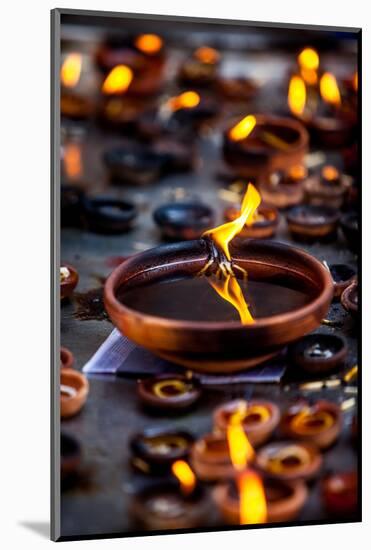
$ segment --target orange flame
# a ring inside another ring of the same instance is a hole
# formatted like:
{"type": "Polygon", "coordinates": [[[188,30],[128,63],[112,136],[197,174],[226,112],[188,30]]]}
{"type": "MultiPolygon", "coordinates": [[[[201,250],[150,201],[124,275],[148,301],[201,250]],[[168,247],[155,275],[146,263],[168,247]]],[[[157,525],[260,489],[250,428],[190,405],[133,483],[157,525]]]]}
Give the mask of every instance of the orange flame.
{"type": "Polygon", "coordinates": [[[255,472],[251,470],[247,470],[240,475],[238,479],[238,485],[240,497],[240,524],[254,524],[265,523],[267,520],[267,504],[263,484],[259,475],[255,472]]]}
{"type": "Polygon", "coordinates": [[[288,171],[288,175],[290,179],[294,180],[299,181],[303,179],[307,176],[307,169],[304,165],[300,164],[298,164],[290,167],[288,171]]]}
{"type": "Polygon", "coordinates": [[[197,59],[201,62],[207,64],[214,64],[218,62],[220,58],[220,53],[215,49],[207,46],[203,46],[194,51],[194,57],[197,59]]]}
{"type": "Polygon", "coordinates": [[[179,95],[171,98],[167,101],[166,106],[172,111],[176,111],[180,109],[188,109],[196,107],[200,102],[200,96],[194,91],[186,91],[179,95]]]}
{"type": "Polygon", "coordinates": [[[65,87],[74,88],[78,83],[80,78],[82,66],[82,58],[81,54],[76,53],[72,53],[67,56],[62,65],[60,74],[62,83],[65,87]]]}
{"type": "Polygon", "coordinates": [[[239,141],[244,139],[248,137],[253,130],[256,125],[256,118],[252,115],[248,115],[239,122],[233,127],[229,131],[229,137],[234,141],[239,141]]]}
{"type": "Polygon", "coordinates": [[[293,75],[290,80],[288,94],[288,104],[290,109],[292,113],[299,116],[303,114],[305,108],[306,102],[306,88],[304,80],[299,76],[293,75]]]}
{"type": "Polygon", "coordinates": [[[135,46],[141,51],[149,55],[153,55],[159,52],[163,45],[163,41],[161,37],[155,34],[142,34],[137,37],[135,41],[135,46]]]}
{"type": "Polygon", "coordinates": [[[227,429],[227,437],[231,461],[236,470],[241,471],[245,469],[248,462],[252,460],[254,457],[255,452],[246,434],[242,425],[242,422],[246,414],[247,402],[241,401],[235,412],[231,415],[227,429]]]}
{"type": "Polygon", "coordinates": [[[317,71],[319,65],[319,56],[316,50],[312,48],[304,48],[298,56],[298,62],[300,67],[304,69],[317,71]]]}
{"type": "Polygon", "coordinates": [[[66,174],[70,179],[76,179],[81,175],[82,171],[82,160],[81,149],[79,145],[75,143],[69,143],[64,146],[64,150],[63,161],[66,174]]]}
{"type": "Polygon", "coordinates": [[[353,87],[356,92],[358,89],[358,72],[356,71],[353,76],[352,81],[353,87]]]}
{"type": "Polygon", "coordinates": [[[336,167],[329,165],[327,165],[322,168],[321,174],[323,178],[327,181],[331,182],[336,181],[339,177],[339,172],[336,167]]]}
{"type": "Polygon", "coordinates": [[[127,90],[133,79],[133,72],[128,66],[124,65],[118,65],[112,69],[104,81],[102,87],[102,92],[109,95],[114,94],[122,94],[127,90]]]}
{"type": "Polygon", "coordinates": [[[176,460],[172,465],[172,472],[179,481],[181,485],[182,492],[187,495],[193,492],[196,484],[196,478],[191,468],[185,461],[181,460],[176,460]]]}
{"type": "Polygon", "coordinates": [[[229,249],[229,244],[234,237],[241,231],[245,224],[251,223],[254,214],[261,202],[261,196],[253,184],[249,183],[244,197],[242,203],[240,215],[236,219],[209,230],[204,233],[203,236],[209,235],[212,239],[223,251],[228,260],[231,261],[231,257],[229,249]]]}
{"type": "Polygon", "coordinates": [[[341,103],[341,97],[338,85],[336,79],[334,75],[328,72],[323,74],[320,80],[320,92],[323,99],[325,101],[338,107],[341,103]]]}
{"type": "Polygon", "coordinates": [[[209,277],[208,281],[217,293],[224,299],[236,308],[240,316],[241,324],[250,324],[254,322],[254,320],[250,312],[239,284],[236,277],[228,274],[225,279],[213,278],[209,277]]]}

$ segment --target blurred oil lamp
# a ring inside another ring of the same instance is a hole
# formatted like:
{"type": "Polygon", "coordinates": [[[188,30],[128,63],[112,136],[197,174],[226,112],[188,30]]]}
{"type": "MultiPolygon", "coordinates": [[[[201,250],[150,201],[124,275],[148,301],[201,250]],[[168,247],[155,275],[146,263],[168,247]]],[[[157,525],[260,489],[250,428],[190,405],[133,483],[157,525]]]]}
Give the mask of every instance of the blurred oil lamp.
{"type": "Polygon", "coordinates": [[[358,283],[356,280],[345,289],[341,295],[341,303],[345,310],[349,312],[352,316],[357,317],[358,315],[358,283]]]}
{"type": "Polygon", "coordinates": [[[220,58],[220,53],[214,48],[207,46],[201,46],[194,51],[191,57],[182,64],[179,71],[178,79],[183,85],[198,86],[196,87],[208,86],[215,82],[217,75],[220,58]]]}
{"type": "Polygon", "coordinates": [[[250,78],[242,76],[228,77],[218,76],[216,83],[216,87],[221,96],[227,100],[237,102],[237,101],[246,102],[255,96],[259,88],[259,83],[250,78]]]}
{"type": "Polygon", "coordinates": [[[290,357],[292,364],[309,373],[325,373],[330,372],[343,365],[348,353],[348,347],[346,341],[342,336],[333,334],[316,334],[307,335],[297,342],[292,345],[290,349],[290,357]]]}
{"type": "Polygon", "coordinates": [[[174,461],[179,460],[186,460],[194,440],[193,436],[187,432],[179,430],[169,430],[165,431],[160,429],[151,428],[135,435],[131,438],[130,445],[132,453],[131,463],[133,467],[143,473],[150,474],[163,474],[169,472],[174,461]]]}
{"type": "Polygon", "coordinates": [[[81,373],[71,368],[62,368],[60,375],[60,412],[62,418],[68,418],[77,414],[82,408],[87,400],[89,389],[89,384],[87,378],[81,373]]]}
{"type": "Polygon", "coordinates": [[[134,221],[138,214],[136,206],[131,202],[124,200],[103,196],[97,197],[86,197],[83,202],[83,206],[84,218],[87,229],[94,232],[105,234],[121,234],[126,232],[131,229],[134,221]]]}
{"type": "Polygon", "coordinates": [[[235,470],[230,456],[228,442],[225,434],[220,434],[212,433],[203,436],[195,442],[192,448],[190,457],[192,466],[198,478],[204,481],[214,481],[231,478],[235,477],[235,470]]]}
{"type": "Polygon", "coordinates": [[[139,398],[145,406],[163,411],[173,411],[187,409],[195,403],[200,397],[202,392],[200,383],[196,379],[181,375],[175,374],[164,374],[148,378],[138,381],[137,389],[139,398]]]}
{"type": "Polygon", "coordinates": [[[223,153],[225,161],[240,177],[255,178],[258,184],[265,182],[273,171],[287,171],[290,167],[301,163],[308,148],[308,136],[307,132],[300,122],[287,118],[282,118],[265,115],[248,115],[231,126],[230,125],[224,133],[223,153]]]}
{"type": "Polygon", "coordinates": [[[258,451],[255,463],[258,468],[266,475],[272,478],[287,482],[300,481],[311,479],[316,476],[320,469],[322,464],[322,456],[314,445],[302,442],[275,442],[267,445],[258,451]]]}
{"type": "Polygon", "coordinates": [[[65,299],[70,297],[78,283],[79,277],[78,272],[72,266],[67,264],[60,265],[60,294],[61,300],[65,299]]]}
{"type": "Polygon", "coordinates": [[[74,361],[74,357],[72,353],[68,348],[62,347],[60,349],[60,362],[61,368],[72,368],[74,361]]]}
{"type": "Polygon", "coordinates": [[[308,178],[304,186],[305,190],[306,200],[309,204],[331,206],[335,208],[339,208],[343,205],[346,194],[348,192],[351,182],[350,178],[340,173],[338,169],[331,165],[325,165],[319,174],[308,178]]]}
{"type": "Polygon", "coordinates": [[[328,475],[322,480],[322,496],[326,509],[330,515],[340,518],[352,519],[355,515],[358,509],[358,485],[357,474],[354,470],[349,472],[346,472],[328,475]]]}
{"type": "Polygon", "coordinates": [[[360,243],[359,236],[359,231],[358,216],[356,212],[350,211],[341,216],[340,221],[340,226],[346,240],[350,248],[355,251],[359,250],[360,243]]]}
{"type": "Polygon", "coordinates": [[[312,405],[304,402],[301,402],[288,408],[282,419],[281,426],[281,430],[284,435],[293,439],[316,445],[319,449],[325,449],[331,446],[338,438],[341,430],[342,422],[342,414],[340,408],[336,405],[328,401],[321,400],[312,405]]]}
{"type": "Polygon", "coordinates": [[[297,58],[297,62],[299,67],[300,74],[305,83],[310,86],[315,86],[318,82],[318,72],[320,63],[320,59],[318,53],[315,49],[310,47],[305,47],[299,54],[297,58]]]}
{"type": "Polygon", "coordinates": [[[267,182],[262,183],[260,187],[261,194],[264,202],[274,205],[277,208],[282,209],[300,204],[304,198],[304,183],[307,177],[307,169],[302,163],[291,167],[284,173],[274,172],[276,173],[271,174],[267,182]]]}
{"type": "MultiPolygon", "coordinates": [[[[213,497],[222,516],[227,523],[232,525],[241,524],[261,523],[261,521],[251,521],[251,515],[259,513],[259,517],[264,507],[260,482],[255,471],[250,470],[245,473],[239,492],[235,479],[228,483],[220,484],[213,490],[213,497]],[[256,492],[260,496],[255,509],[256,492]],[[251,484],[253,484],[253,489],[250,493],[251,484]]],[[[303,482],[287,483],[278,480],[270,479],[264,479],[264,493],[266,504],[266,523],[273,523],[294,521],[300,513],[307,499],[308,494],[308,490],[303,482]]]]}
{"type": "MultiPolygon", "coordinates": [[[[239,234],[241,237],[256,238],[272,238],[275,234],[277,230],[279,221],[279,215],[277,210],[274,206],[270,206],[267,204],[261,204],[258,208],[250,222],[245,224],[239,234]]],[[[236,207],[230,206],[225,209],[224,214],[225,221],[231,221],[237,218],[240,214],[240,210],[236,207]]]]}
{"type": "Polygon", "coordinates": [[[333,292],[332,278],[324,265],[301,250],[270,241],[239,239],[236,245],[232,242],[260,204],[260,195],[250,183],[243,200],[239,217],[218,227],[206,231],[201,239],[162,246],[137,254],[118,267],[107,280],[105,286],[105,307],[113,321],[126,336],[164,358],[192,369],[209,372],[230,372],[253,366],[277,354],[284,345],[299,338],[317,327],[326,314],[333,292]]]}
{"type": "Polygon", "coordinates": [[[337,229],[340,215],[338,210],[329,206],[299,205],[290,209],[286,216],[288,227],[294,239],[305,242],[309,242],[320,241],[327,242],[335,239],[337,234],[337,229]]]}
{"type": "Polygon", "coordinates": [[[154,221],[160,229],[163,238],[169,240],[178,241],[196,239],[200,237],[205,231],[213,225],[214,217],[214,211],[207,205],[197,201],[189,202],[174,202],[162,205],[155,210],[153,214],[154,221]]]}
{"type": "Polygon", "coordinates": [[[239,411],[241,415],[241,424],[252,445],[257,446],[262,444],[270,437],[280,421],[280,412],[278,407],[273,403],[268,401],[256,400],[247,401],[235,400],[220,406],[213,412],[214,428],[216,433],[225,434],[231,419],[232,415],[239,411]]]}
{"type": "Polygon", "coordinates": [[[154,483],[137,492],[131,500],[129,510],[130,514],[137,523],[148,530],[188,529],[208,525],[210,521],[210,503],[205,491],[197,481],[195,476],[188,463],[182,460],[178,460],[173,463],[171,468],[174,478],[154,483]]]}
{"type": "Polygon", "coordinates": [[[351,283],[355,281],[357,276],[356,271],[353,267],[347,264],[331,264],[329,267],[330,272],[334,282],[334,298],[339,300],[342,293],[351,283]]]}
{"type": "Polygon", "coordinates": [[[82,91],[78,85],[81,77],[82,67],[82,54],[78,53],[70,53],[65,58],[62,64],[60,72],[61,90],[60,107],[62,116],[76,120],[86,119],[92,115],[94,110],[94,104],[88,96],[82,94],[82,91]]]}

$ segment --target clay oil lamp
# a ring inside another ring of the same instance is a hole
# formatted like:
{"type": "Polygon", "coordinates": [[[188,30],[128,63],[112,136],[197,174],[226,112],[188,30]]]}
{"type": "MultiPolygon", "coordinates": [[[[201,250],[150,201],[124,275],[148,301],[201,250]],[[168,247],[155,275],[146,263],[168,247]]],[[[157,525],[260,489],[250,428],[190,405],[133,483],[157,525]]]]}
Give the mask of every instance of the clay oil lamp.
{"type": "Polygon", "coordinates": [[[355,281],[345,289],[341,295],[341,303],[345,310],[353,316],[356,317],[358,316],[358,285],[357,281],[355,281]]]}
{"type": "Polygon", "coordinates": [[[351,472],[347,472],[329,475],[322,481],[322,496],[326,509],[330,515],[341,518],[350,518],[354,517],[358,509],[358,490],[357,473],[353,471],[351,472]]]}
{"type": "Polygon", "coordinates": [[[350,144],[355,137],[355,121],[344,110],[340,90],[335,76],[331,73],[325,72],[318,79],[318,83],[315,90],[307,84],[302,76],[298,75],[293,75],[290,80],[288,94],[288,104],[292,114],[304,123],[311,135],[311,142],[319,146],[334,149],[350,144]]]}
{"type": "Polygon", "coordinates": [[[82,458],[82,454],[81,447],[79,443],[75,438],[70,435],[66,433],[61,433],[60,448],[60,455],[61,477],[63,481],[72,476],[76,474],[80,465],[82,458]]]}
{"type": "Polygon", "coordinates": [[[87,226],[90,231],[107,234],[121,234],[126,232],[131,229],[133,222],[137,216],[138,212],[134,204],[128,201],[109,197],[93,197],[84,199],[84,215],[87,226]]]}
{"type": "MultiPolygon", "coordinates": [[[[303,482],[288,483],[273,479],[264,479],[264,491],[266,502],[266,523],[273,523],[294,521],[299,515],[308,497],[308,490],[303,482]]],[[[221,515],[228,524],[235,525],[248,522],[243,520],[244,515],[241,504],[241,497],[235,480],[229,481],[231,482],[218,485],[213,492],[213,497],[221,515]]],[[[247,490],[246,507],[250,512],[253,505],[253,498],[247,490]]],[[[250,485],[254,480],[255,473],[250,470],[246,481],[242,486],[247,485],[248,479],[250,485]]]]}
{"type": "Polygon", "coordinates": [[[135,435],[131,438],[130,447],[132,452],[131,463],[133,467],[143,473],[156,475],[170,472],[173,462],[177,460],[184,460],[187,458],[194,440],[193,436],[187,432],[179,430],[170,430],[166,431],[159,429],[151,428],[135,435]]]}
{"type": "Polygon", "coordinates": [[[243,200],[240,218],[205,232],[201,239],[162,246],[135,255],[116,268],[105,283],[104,298],[106,310],[118,329],[130,339],[164,358],[192,369],[205,372],[224,373],[245,369],[277,354],[282,347],[317,328],[327,313],[333,292],[332,276],[322,263],[300,249],[271,241],[240,239],[229,249],[228,244],[243,227],[260,203],[260,197],[256,189],[250,184],[243,200]]]}
{"type": "Polygon", "coordinates": [[[322,456],[314,445],[302,442],[275,442],[267,445],[257,452],[255,464],[266,476],[288,482],[300,481],[310,479],[316,476],[320,469],[322,464],[322,456]]]}
{"type": "Polygon", "coordinates": [[[230,77],[226,77],[218,76],[216,83],[216,87],[221,96],[225,98],[226,100],[234,102],[241,101],[247,101],[253,98],[257,93],[259,86],[257,82],[250,78],[242,76],[230,77]]]}
{"type": "Polygon", "coordinates": [[[60,400],[61,418],[68,418],[77,414],[82,408],[86,402],[89,390],[89,384],[87,378],[82,373],[70,368],[61,368],[60,393],[60,400]]]}
{"type": "Polygon", "coordinates": [[[60,72],[61,86],[61,90],[60,107],[62,116],[75,120],[82,120],[88,118],[93,114],[95,106],[93,101],[87,94],[83,94],[79,83],[81,76],[83,59],[81,53],[70,53],[65,58],[62,64],[60,72]]]}
{"type": "Polygon", "coordinates": [[[291,166],[286,173],[278,173],[276,172],[270,175],[268,181],[261,184],[260,189],[263,200],[269,204],[273,205],[277,208],[282,209],[294,206],[303,202],[304,196],[304,183],[307,176],[307,168],[302,164],[291,166]]]}
{"type": "MultiPolygon", "coordinates": [[[[279,215],[277,210],[274,206],[270,206],[266,204],[261,204],[255,214],[251,222],[243,227],[240,233],[241,237],[255,238],[259,239],[270,238],[274,237],[278,228],[279,219],[279,215]]],[[[240,215],[240,211],[237,207],[230,206],[225,209],[224,213],[224,217],[227,222],[236,219],[240,215]]]]}
{"type": "Polygon", "coordinates": [[[290,349],[290,359],[293,365],[307,372],[315,374],[323,374],[331,371],[343,365],[348,353],[348,346],[345,339],[342,336],[328,333],[324,334],[316,334],[318,333],[305,336],[300,340],[292,345],[290,349]]]}
{"type": "Polygon", "coordinates": [[[254,447],[262,444],[269,438],[277,426],[280,420],[280,412],[278,407],[272,402],[259,400],[243,401],[236,400],[222,405],[215,410],[213,415],[214,421],[214,430],[218,433],[225,434],[232,416],[236,411],[240,411],[241,415],[241,424],[250,442],[254,447]]]}
{"type": "Polygon", "coordinates": [[[330,206],[335,208],[339,208],[343,205],[344,199],[350,185],[349,178],[341,174],[334,166],[327,165],[322,168],[320,175],[309,177],[305,184],[305,188],[306,200],[309,204],[330,206]]]}
{"type": "Polygon", "coordinates": [[[359,229],[358,216],[356,212],[349,212],[341,216],[340,221],[340,226],[345,238],[348,243],[350,248],[355,251],[358,251],[359,247],[359,229]]]}
{"type": "Polygon", "coordinates": [[[154,212],[153,217],[155,222],[159,228],[164,239],[178,241],[196,239],[200,237],[207,229],[213,226],[214,216],[213,210],[207,205],[200,202],[173,202],[158,207],[154,212]]]}
{"type": "Polygon", "coordinates": [[[338,224],[340,217],[338,210],[327,206],[299,205],[290,209],[286,216],[288,227],[294,239],[304,242],[322,241],[327,242],[334,240],[336,237],[338,224]]]}
{"type": "Polygon", "coordinates": [[[203,488],[197,481],[193,472],[187,463],[182,460],[176,460],[172,466],[173,478],[159,481],[148,486],[136,493],[129,504],[129,512],[134,521],[147,530],[157,530],[188,529],[207,525],[210,517],[210,502],[203,488]]]}
{"type": "Polygon", "coordinates": [[[164,167],[164,159],[147,146],[139,144],[127,144],[105,151],[103,159],[106,167],[109,173],[110,179],[115,182],[124,182],[139,185],[145,185],[158,180],[164,167]]]}
{"type": "Polygon", "coordinates": [[[61,368],[68,368],[68,369],[72,368],[72,367],[74,363],[74,357],[72,353],[68,348],[62,347],[60,349],[60,364],[61,368]]]}
{"type": "Polygon", "coordinates": [[[311,406],[305,403],[300,403],[289,408],[286,412],[282,419],[281,425],[281,429],[284,435],[299,441],[316,445],[318,448],[325,449],[332,445],[337,439],[340,433],[342,422],[342,416],[340,408],[336,405],[327,401],[319,401],[311,406]]]}
{"type": "Polygon", "coordinates": [[[330,264],[329,268],[334,284],[334,298],[339,299],[344,290],[352,283],[356,280],[357,275],[354,268],[347,264],[330,264]]]}
{"type": "Polygon", "coordinates": [[[186,376],[175,374],[164,374],[151,377],[138,381],[137,389],[139,398],[145,406],[163,411],[173,411],[187,409],[193,405],[200,397],[202,392],[200,383],[195,379],[190,378],[186,376]]]}
{"type": "Polygon", "coordinates": [[[72,266],[67,264],[63,264],[60,268],[60,294],[61,300],[63,300],[70,297],[78,283],[79,277],[78,272],[72,266]]]}
{"type": "Polygon", "coordinates": [[[228,441],[225,434],[210,433],[203,436],[195,442],[192,448],[190,457],[192,466],[198,478],[204,481],[215,481],[223,479],[229,479],[235,477],[235,470],[230,455],[228,441]]]}
{"type": "Polygon", "coordinates": [[[217,75],[220,59],[220,53],[214,48],[207,46],[201,46],[195,50],[190,58],[185,60],[180,68],[178,78],[181,84],[188,86],[202,87],[207,86],[215,82],[217,75]]]}
{"type": "Polygon", "coordinates": [[[153,153],[159,156],[163,163],[163,174],[170,173],[186,172],[194,169],[196,161],[195,149],[193,144],[180,139],[173,138],[169,136],[161,137],[155,140],[151,145],[153,153]]]}
{"type": "Polygon", "coordinates": [[[223,144],[223,151],[224,159],[232,170],[240,176],[254,179],[259,183],[265,182],[273,171],[287,171],[293,165],[301,164],[308,147],[308,136],[307,132],[300,122],[287,118],[281,118],[268,115],[249,115],[229,126],[224,133],[223,144]]]}

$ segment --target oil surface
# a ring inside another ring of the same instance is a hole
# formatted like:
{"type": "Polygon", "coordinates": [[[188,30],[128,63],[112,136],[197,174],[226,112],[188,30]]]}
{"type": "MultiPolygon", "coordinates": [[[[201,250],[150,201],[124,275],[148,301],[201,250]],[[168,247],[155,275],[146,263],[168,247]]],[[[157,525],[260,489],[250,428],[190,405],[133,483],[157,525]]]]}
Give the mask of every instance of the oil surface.
{"type": "MultiPolygon", "coordinates": [[[[240,319],[237,310],[230,304],[218,295],[205,277],[188,277],[190,278],[166,279],[161,281],[120,289],[117,294],[118,299],[125,305],[133,309],[146,314],[177,320],[192,321],[236,321],[240,319]]],[[[305,305],[311,301],[312,291],[296,285],[287,286],[281,283],[249,280],[245,281],[239,280],[240,286],[253,318],[258,319],[288,312],[305,305]]]]}

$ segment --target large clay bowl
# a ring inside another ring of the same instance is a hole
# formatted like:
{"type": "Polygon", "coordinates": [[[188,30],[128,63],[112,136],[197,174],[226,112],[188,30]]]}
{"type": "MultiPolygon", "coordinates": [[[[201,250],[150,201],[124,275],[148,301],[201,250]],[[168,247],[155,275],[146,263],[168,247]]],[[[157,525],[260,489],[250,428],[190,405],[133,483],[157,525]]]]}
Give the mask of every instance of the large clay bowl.
{"type": "Polygon", "coordinates": [[[195,274],[204,266],[207,259],[207,248],[204,240],[198,240],[164,245],[133,256],[117,267],[106,281],[104,292],[104,303],[111,320],[123,334],[136,343],[169,360],[195,370],[218,373],[236,371],[250,367],[274,355],[285,345],[314,330],[326,315],[333,296],[333,283],[329,271],[317,260],[302,250],[277,242],[240,239],[231,249],[234,262],[248,270],[250,279],[274,282],[283,278],[287,281],[299,278],[303,284],[311,288],[311,297],[309,303],[292,311],[256,320],[252,325],[242,325],[239,321],[223,322],[199,322],[174,320],[141,313],[122,304],[117,297],[118,288],[122,292],[127,284],[153,282],[163,277],[195,274]]]}

